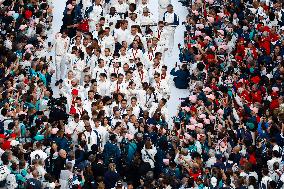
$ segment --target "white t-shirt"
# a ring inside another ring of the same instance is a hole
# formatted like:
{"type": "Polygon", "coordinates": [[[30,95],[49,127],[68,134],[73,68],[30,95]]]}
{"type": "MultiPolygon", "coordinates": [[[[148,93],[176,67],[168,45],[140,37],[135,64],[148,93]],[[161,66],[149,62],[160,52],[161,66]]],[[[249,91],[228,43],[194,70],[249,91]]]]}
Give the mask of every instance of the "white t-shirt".
{"type": "Polygon", "coordinates": [[[47,158],[47,154],[42,150],[36,150],[32,152],[31,151],[30,157],[32,162],[34,159],[41,159],[45,160],[47,158]]]}
{"type": "Polygon", "coordinates": [[[120,28],[114,31],[114,36],[121,45],[122,43],[122,41],[127,41],[128,39],[128,35],[129,37],[130,33],[128,29],[124,30],[123,30],[120,28]]]}

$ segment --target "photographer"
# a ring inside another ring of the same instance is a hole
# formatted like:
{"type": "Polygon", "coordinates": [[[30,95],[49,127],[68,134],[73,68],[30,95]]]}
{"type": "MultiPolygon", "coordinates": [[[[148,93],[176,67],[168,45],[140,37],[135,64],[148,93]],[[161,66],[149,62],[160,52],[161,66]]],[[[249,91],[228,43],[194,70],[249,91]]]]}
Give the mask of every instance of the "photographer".
{"type": "Polygon", "coordinates": [[[187,66],[186,64],[182,64],[182,66],[177,66],[177,62],[175,65],[175,68],[172,69],[170,73],[170,74],[175,77],[174,78],[173,80],[175,84],[176,88],[181,89],[187,89],[189,87],[188,82],[189,82],[188,80],[190,76],[189,69],[188,71],[187,66]]]}

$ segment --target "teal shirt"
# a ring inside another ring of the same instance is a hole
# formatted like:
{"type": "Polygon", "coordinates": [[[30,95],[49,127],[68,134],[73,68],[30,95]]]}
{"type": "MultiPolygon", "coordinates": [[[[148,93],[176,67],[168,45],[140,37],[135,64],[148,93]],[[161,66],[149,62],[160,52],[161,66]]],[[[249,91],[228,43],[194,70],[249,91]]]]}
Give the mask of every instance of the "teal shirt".
{"type": "Polygon", "coordinates": [[[37,72],[40,79],[40,81],[41,79],[46,87],[47,83],[47,82],[45,74],[40,73],[42,72],[37,72]]]}
{"type": "Polygon", "coordinates": [[[24,123],[20,123],[19,126],[20,126],[21,134],[22,137],[26,136],[26,127],[24,123]]]}
{"type": "Polygon", "coordinates": [[[31,67],[29,71],[30,73],[30,77],[36,77],[37,76],[37,72],[33,69],[31,67]]]}

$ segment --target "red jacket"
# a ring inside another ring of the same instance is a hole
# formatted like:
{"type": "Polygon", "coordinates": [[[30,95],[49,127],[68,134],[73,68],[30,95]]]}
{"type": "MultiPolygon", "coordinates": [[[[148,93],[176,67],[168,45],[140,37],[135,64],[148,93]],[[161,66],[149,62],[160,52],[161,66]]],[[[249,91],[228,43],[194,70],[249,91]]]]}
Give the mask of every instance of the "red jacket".
{"type": "Polygon", "coordinates": [[[271,42],[270,37],[262,37],[260,42],[259,43],[260,48],[264,48],[265,49],[267,54],[269,55],[271,52],[270,44],[271,46],[270,40],[271,42]]]}

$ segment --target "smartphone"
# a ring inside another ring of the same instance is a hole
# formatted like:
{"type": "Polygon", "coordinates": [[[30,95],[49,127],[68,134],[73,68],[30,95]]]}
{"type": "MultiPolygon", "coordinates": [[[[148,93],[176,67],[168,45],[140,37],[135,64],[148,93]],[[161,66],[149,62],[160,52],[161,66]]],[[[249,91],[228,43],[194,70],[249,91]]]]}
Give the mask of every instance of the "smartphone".
{"type": "Polygon", "coordinates": [[[48,42],[48,47],[51,47],[51,42],[48,42]]]}

